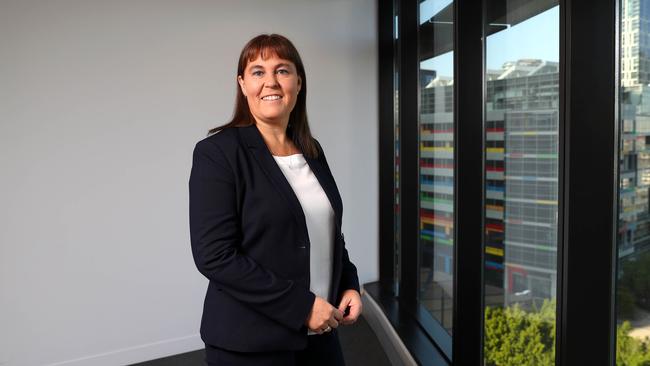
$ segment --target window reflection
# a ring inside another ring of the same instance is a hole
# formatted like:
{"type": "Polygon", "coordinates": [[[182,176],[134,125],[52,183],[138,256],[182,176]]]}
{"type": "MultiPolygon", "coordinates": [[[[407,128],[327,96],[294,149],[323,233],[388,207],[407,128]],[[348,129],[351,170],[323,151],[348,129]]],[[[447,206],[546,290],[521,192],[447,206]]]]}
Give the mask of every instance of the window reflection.
{"type": "Polygon", "coordinates": [[[622,0],[620,51],[621,79],[620,102],[620,112],[619,197],[617,301],[617,339],[616,360],[618,366],[633,366],[650,364],[650,279],[650,214],[649,210],[650,170],[650,19],[650,5],[649,1],[631,0],[622,0]]]}
{"type": "Polygon", "coordinates": [[[486,38],[485,165],[485,323],[484,352],[486,365],[553,365],[555,357],[555,306],[557,276],[559,112],[559,8],[556,3],[545,1],[529,1],[523,7],[519,1],[487,1],[486,38]]]}
{"type": "Polygon", "coordinates": [[[420,93],[419,148],[420,152],[419,173],[420,180],[419,291],[419,303],[449,334],[452,330],[453,280],[454,177],[453,73],[453,3],[447,0],[428,0],[420,3],[420,93]]]}

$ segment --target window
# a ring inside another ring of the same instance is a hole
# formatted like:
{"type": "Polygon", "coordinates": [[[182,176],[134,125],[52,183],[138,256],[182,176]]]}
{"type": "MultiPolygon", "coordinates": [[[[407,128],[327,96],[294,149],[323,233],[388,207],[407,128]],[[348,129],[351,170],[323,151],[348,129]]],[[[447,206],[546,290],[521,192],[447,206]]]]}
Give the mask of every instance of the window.
{"type": "Polygon", "coordinates": [[[419,304],[427,313],[450,334],[452,333],[454,217],[454,170],[453,83],[453,3],[448,0],[426,0],[419,4],[420,39],[419,58],[419,88],[420,102],[419,129],[420,183],[418,261],[419,273],[419,304]]]}
{"type": "MultiPolygon", "coordinates": [[[[563,2],[554,0],[461,2],[394,0],[400,9],[399,70],[385,73],[399,85],[399,114],[389,124],[399,121],[399,136],[380,140],[382,146],[399,145],[399,159],[381,158],[381,170],[393,178],[398,164],[399,190],[387,190],[400,203],[380,225],[391,228],[396,216],[399,229],[394,241],[381,246],[383,263],[402,275],[385,277],[399,283],[399,292],[386,293],[377,282],[366,287],[370,296],[380,291],[385,313],[417,362],[424,365],[551,365],[614,364],[615,351],[614,280],[618,278],[619,329],[629,319],[625,335],[638,334],[640,310],[649,297],[635,287],[649,265],[639,263],[650,228],[650,178],[650,103],[650,75],[650,38],[644,33],[650,22],[643,18],[650,10],[641,0],[622,0],[621,8],[598,2],[563,2]],[[614,75],[617,33],[627,42],[618,54],[626,72],[614,75]],[[615,14],[628,14],[622,33],[616,29],[615,14]],[[619,269],[615,271],[615,237],[618,233],[619,269]],[[616,104],[617,83],[621,83],[620,104],[616,104]],[[627,306],[634,311],[625,318],[621,311],[627,306]]],[[[619,334],[619,351],[623,340],[638,362],[649,346],[632,342],[619,334]]],[[[392,86],[380,89],[380,97],[396,90],[392,86]]],[[[378,2],[380,9],[392,2],[378,2]]]]}
{"type": "MultiPolygon", "coordinates": [[[[650,151],[647,146],[650,137],[646,128],[650,107],[650,99],[644,98],[650,91],[645,73],[632,72],[624,81],[619,92],[621,128],[620,134],[618,212],[618,257],[617,282],[616,361],[617,365],[642,365],[650,362],[650,292],[650,215],[648,201],[650,186],[650,151]]],[[[639,64],[646,65],[650,60],[649,46],[650,32],[647,25],[650,20],[650,14],[646,11],[642,13],[623,13],[621,22],[631,21],[631,27],[622,30],[620,37],[631,39],[632,53],[635,57],[631,69],[636,71],[639,64]]],[[[636,0],[621,0],[622,7],[628,9],[643,6],[647,8],[647,3],[636,0]]],[[[621,56],[621,63],[630,62],[626,53],[621,56]]]]}
{"type": "Polygon", "coordinates": [[[546,1],[527,2],[528,11],[515,7],[513,1],[506,1],[504,7],[492,6],[484,25],[487,32],[485,69],[495,77],[486,80],[486,172],[485,235],[485,329],[484,350],[485,364],[498,366],[504,362],[503,354],[525,352],[526,345],[506,340],[521,338],[528,332],[542,333],[534,339],[537,355],[521,359],[521,365],[553,364],[555,345],[554,324],[557,275],[558,221],[559,89],[559,6],[543,7],[546,1]],[[503,324],[519,322],[520,327],[503,328],[503,324]],[[541,317],[546,326],[536,327],[535,320],[541,317]],[[538,44],[538,47],[524,47],[528,43],[538,44]],[[530,15],[522,18],[522,11],[530,15]],[[534,9],[545,9],[538,14],[534,9]]]}

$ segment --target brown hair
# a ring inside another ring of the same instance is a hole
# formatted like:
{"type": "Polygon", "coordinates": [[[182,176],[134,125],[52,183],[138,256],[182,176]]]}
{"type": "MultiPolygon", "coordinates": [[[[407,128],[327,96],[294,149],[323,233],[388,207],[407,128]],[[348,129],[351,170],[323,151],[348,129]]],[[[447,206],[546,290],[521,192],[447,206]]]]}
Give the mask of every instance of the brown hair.
{"type": "MultiPolygon", "coordinates": [[[[292,43],[285,37],[278,34],[263,34],[255,37],[248,42],[242,50],[238,62],[237,75],[243,77],[245,69],[248,63],[260,57],[266,59],[274,55],[278,57],[292,62],[295,66],[298,74],[301,79],[301,86],[295,106],[290,115],[287,130],[287,135],[298,148],[308,157],[315,158],[319,155],[317,144],[313,138],[309,128],[306,110],[306,101],[307,85],[304,67],[298,52],[292,43]]],[[[255,123],[246,99],[236,81],[236,102],[233,116],[230,122],[209,130],[208,136],[227,128],[242,126],[249,126],[255,123]]]]}

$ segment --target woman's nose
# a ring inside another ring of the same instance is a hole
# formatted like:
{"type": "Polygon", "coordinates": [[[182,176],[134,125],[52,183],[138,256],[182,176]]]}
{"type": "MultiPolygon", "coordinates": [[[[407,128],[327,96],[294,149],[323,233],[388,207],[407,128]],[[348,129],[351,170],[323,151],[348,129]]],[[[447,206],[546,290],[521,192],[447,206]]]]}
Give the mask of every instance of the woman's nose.
{"type": "Polygon", "coordinates": [[[265,86],[270,87],[277,87],[278,84],[277,79],[277,75],[274,73],[267,73],[265,80],[265,86]]]}

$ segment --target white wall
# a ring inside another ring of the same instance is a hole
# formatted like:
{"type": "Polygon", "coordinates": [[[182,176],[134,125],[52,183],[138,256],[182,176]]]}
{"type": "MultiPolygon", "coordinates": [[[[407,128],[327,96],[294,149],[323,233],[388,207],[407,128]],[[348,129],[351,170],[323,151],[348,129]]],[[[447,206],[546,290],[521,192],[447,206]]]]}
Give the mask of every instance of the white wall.
{"type": "Polygon", "coordinates": [[[0,0],[0,365],[122,365],[201,348],[198,331],[206,280],[197,272],[192,261],[189,242],[187,186],[193,145],[211,128],[228,120],[234,102],[236,60],[245,41],[262,32],[278,32],[290,37],[302,54],[308,74],[308,108],[312,129],[325,149],[345,202],[344,228],[352,259],[357,263],[363,283],[377,278],[377,91],[375,2],[371,0],[233,0],[225,1],[177,0],[93,1],[85,0],[0,0]]]}

